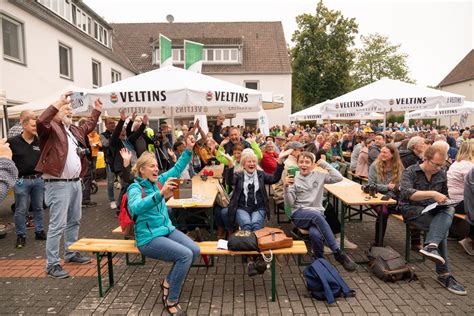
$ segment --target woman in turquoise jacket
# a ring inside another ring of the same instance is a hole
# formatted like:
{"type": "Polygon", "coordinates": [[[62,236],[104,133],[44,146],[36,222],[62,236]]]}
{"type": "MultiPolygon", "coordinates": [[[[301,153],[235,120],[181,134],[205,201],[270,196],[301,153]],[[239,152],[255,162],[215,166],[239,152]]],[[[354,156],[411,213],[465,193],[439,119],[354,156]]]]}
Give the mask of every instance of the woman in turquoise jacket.
{"type": "Polygon", "coordinates": [[[189,136],[186,141],[187,147],[172,169],[158,176],[158,164],[153,154],[146,152],[138,159],[133,171],[136,177],[134,183],[130,185],[127,192],[129,209],[135,221],[135,237],[137,246],[141,254],[147,257],[174,263],[170,272],[161,284],[163,293],[162,300],[168,312],[173,315],[184,315],[185,313],[178,304],[178,301],[182,286],[193,260],[199,256],[200,250],[194,241],[178,230],[173,225],[169,217],[166,205],[166,199],[172,196],[173,189],[177,187],[172,180],[179,177],[190,161],[193,147],[195,143],[194,136],[189,136]],[[161,189],[156,184],[159,181],[161,189]]]}

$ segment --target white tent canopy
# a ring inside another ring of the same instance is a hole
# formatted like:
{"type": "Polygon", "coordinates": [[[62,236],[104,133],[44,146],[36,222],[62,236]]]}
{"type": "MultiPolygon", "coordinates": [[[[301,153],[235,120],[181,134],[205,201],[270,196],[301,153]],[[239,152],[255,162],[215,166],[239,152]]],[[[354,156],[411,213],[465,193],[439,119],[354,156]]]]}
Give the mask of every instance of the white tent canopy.
{"type": "Polygon", "coordinates": [[[292,121],[305,121],[318,120],[322,120],[323,116],[321,112],[321,106],[325,103],[323,102],[322,102],[302,110],[298,112],[294,113],[289,116],[291,122],[292,121]]]}
{"type": "Polygon", "coordinates": [[[321,120],[325,119],[330,120],[383,120],[385,115],[374,112],[369,112],[359,111],[355,112],[349,111],[345,111],[331,112],[327,111],[323,112],[322,109],[329,100],[315,105],[298,112],[294,113],[290,116],[290,121],[304,121],[321,120]]]}
{"type": "Polygon", "coordinates": [[[343,110],[354,112],[364,111],[365,112],[387,112],[391,110],[396,111],[406,111],[438,107],[442,108],[460,106],[464,103],[464,96],[399,81],[384,78],[331,100],[326,102],[322,108],[323,112],[328,111],[337,112],[343,110]]]}
{"type": "Polygon", "coordinates": [[[465,115],[474,114],[474,102],[465,101],[463,106],[447,108],[441,108],[437,107],[433,109],[427,109],[414,111],[407,114],[407,119],[418,119],[433,118],[437,118],[443,116],[450,116],[465,115]]]}
{"type": "Polygon", "coordinates": [[[89,92],[85,97],[85,105],[92,105],[96,98],[101,97],[106,115],[115,115],[123,108],[128,115],[135,111],[139,115],[146,114],[150,116],[173,117],[191,116],[199,114],[211,115],[247,112],[258,112],[262,105],[262,92],[250,89],[208,76],[179,68],[173,67],[164,67],[110,84],[89,92]]]}

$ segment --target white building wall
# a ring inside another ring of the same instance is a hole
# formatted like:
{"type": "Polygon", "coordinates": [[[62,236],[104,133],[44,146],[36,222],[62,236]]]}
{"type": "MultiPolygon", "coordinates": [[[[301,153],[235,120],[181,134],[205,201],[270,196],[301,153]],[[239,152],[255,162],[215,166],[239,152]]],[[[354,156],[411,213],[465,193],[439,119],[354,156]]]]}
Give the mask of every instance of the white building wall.
{"type": "MultiPolygon", "coordinates": [[[[291,113],[291,74],[277,74],[273,75],[255,74],[209,74],[213,77],[233,83],[244,87],[246,81],[258,81],[258,87],[260,91],[269,92],[273,92],[273,94],[283,95],[284,103],[284,107],[279,109],[267,110],[266,111],[269,121],[269,126],[280,125],[289,123],[289,116],[291,113]]],[[[232,121],[232,125],[244,125],[244,119],[258,119],[258,113],[239,113],[232,121]]]]}
{"type": "Polygon", "coordinates": [[[111,84],[111,68],[121,73],[123,79],[136,75],[135,74],[106,57],[84,45],[78,41],[56,29],[51,25],[6,1],[2,1],[1,11],[23,23],[24,28],[26,65],[15,63],[3,58],[3,47],[0,46],[0,89],[5,89],[8,103],[24,103],[43,98],[57,92],[62,91],[67,85],[73,85],[85,88],[92,88],[92,58],[101,63],[102,85],[111,84]],[[59,42],[72,48],[72,70],[73,76],[72,80],[61,78],[59,74],[59,42]]]}
{"type": "MultiPolygon", "coordinates": [[[[465,101],[474,101],[474,80],[470,80],[458,83],[457,83],[442,87],[440,87],[440,90],[458,94],[465,96],[465,101]]],[[[440,125],[450,126],[456,122],[460,123],[462,118],[453,116],[451,117],[440,117],[440,125]]],[[[469,115],[465,121],[462,127],[474,125],[474,115],[469,115]]]]}

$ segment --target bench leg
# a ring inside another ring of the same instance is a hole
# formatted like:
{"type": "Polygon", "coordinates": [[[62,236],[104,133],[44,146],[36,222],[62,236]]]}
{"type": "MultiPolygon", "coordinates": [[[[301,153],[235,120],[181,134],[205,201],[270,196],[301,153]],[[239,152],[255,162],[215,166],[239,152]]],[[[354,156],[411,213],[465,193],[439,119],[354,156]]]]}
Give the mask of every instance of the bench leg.
{"type": "Polygon", "coordinates": [[[135,261],[131,261],[129,258],[129,254],[125,254],[126,261],[126,265],[128,266],[132,266],[145,265],[146,260],[145,257],[146,256],[141,255],[141,260],[137,262],[135,261]]]}
{"type": "Polygon", "coordinates": [[[276,300],[276,270],[275,257],[274,257],[271,264],[271,268],[272,282],[272,302],[275,302],[276,300]]]}
{"type": "MultiPolygon", "coordinates": [[[[200,264],[192,264],[191,267],[204,267],[208,268],[210,267],[214,267],[214,255],[207,255],[210,259],[208,263],[200,264]]],[[[201,257],[204,261],[204,257],[203,259],[202,256],[206,256],[205,255],[201,255],[201,257]]]]}
{"type": "Polygon", "coordinates": [[[108,252],[106,253],[96,253],[97,266],[98,278],[99,296],[102,297],[114,286],[113,265],[113,257],[112,253],[108,252]],[[109,281],[109,285],[105,291],[103,290],[102,279],[102,275],[101,271],[102,265],[102,259],[103,257],[107,257],[107,262],[109,281]]]}

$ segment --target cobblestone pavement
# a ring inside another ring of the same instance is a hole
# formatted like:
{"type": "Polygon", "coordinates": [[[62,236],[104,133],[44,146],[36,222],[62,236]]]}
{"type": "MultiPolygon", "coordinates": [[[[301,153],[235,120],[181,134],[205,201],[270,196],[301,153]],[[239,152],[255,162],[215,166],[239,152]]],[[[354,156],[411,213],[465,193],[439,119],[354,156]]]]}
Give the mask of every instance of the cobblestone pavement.
{"type": "MultiPolygon", "coordinates": [[[[191,268],[184,287],[180,302],[190,315],[309,315],[324,314],[339,315],[391,314],[422,315],[474,315],[474,297],[473,258],[466,255],[455,241],[449,241],[450,265],[454,275],[468,290],[468,296],[457,296],[442,288],[435,280],[434,265],[430,262],[413,264],[422,281],[411,282],[385,283],[372,276],[365,265],[361,265],[355,273],[348,273],[329,256],[331,261],[352,289],[356,290],[356,298],[340,298],[333,306],[310,298],[304,284],[302,273],[304,267],[298,267],[294,258],[281,258],[277,267],[277,302],[271,302],[271,279],[269,271],[262,276],[249,278],[240,257],[216,257],[216,266],[208,268],[191,268]]],[[[44,314],[48,313],[82,315],[96,314],[167,315],[161,302],[160,282],[169,270],[171,265],[148,259],[145,266],[126,266],[122,255],[115,262],[115,273],[116,285],[105,298],[99,299],[95,263],[81,266],[65,265],[66,269],[71,272],[72,277],[62,280],[47,278],[43,270],[45,262],[45,241],[34,241],[34,232],[29,229],[26,247],[20,250],[13,248],[16,238],[13,226],[6,237],[0,240],[0,314],[44,314]]],[[[98,195],[93,196],[98,203],[96,208],[84,209],[80,233],[80,237],[114,238],[110,231],[118,225],[115,213],[109,209],[104,186],[100,186],[98,195]]],[[[374,234],[374,223],[364,217],[364,222],[351,222],[346,225],[348,237],[359,245],[359,249],[349,253],[357,260],[364,260],[364,252],[369,246],[374,234]]],[[[391,218],[388,228],[386,243],[402,253],[404,245],[404,225],[391,218]]],[[[13,222],[13,217],[10,208],[12,197],[0,205],[0,222],[13,222]]]]}

